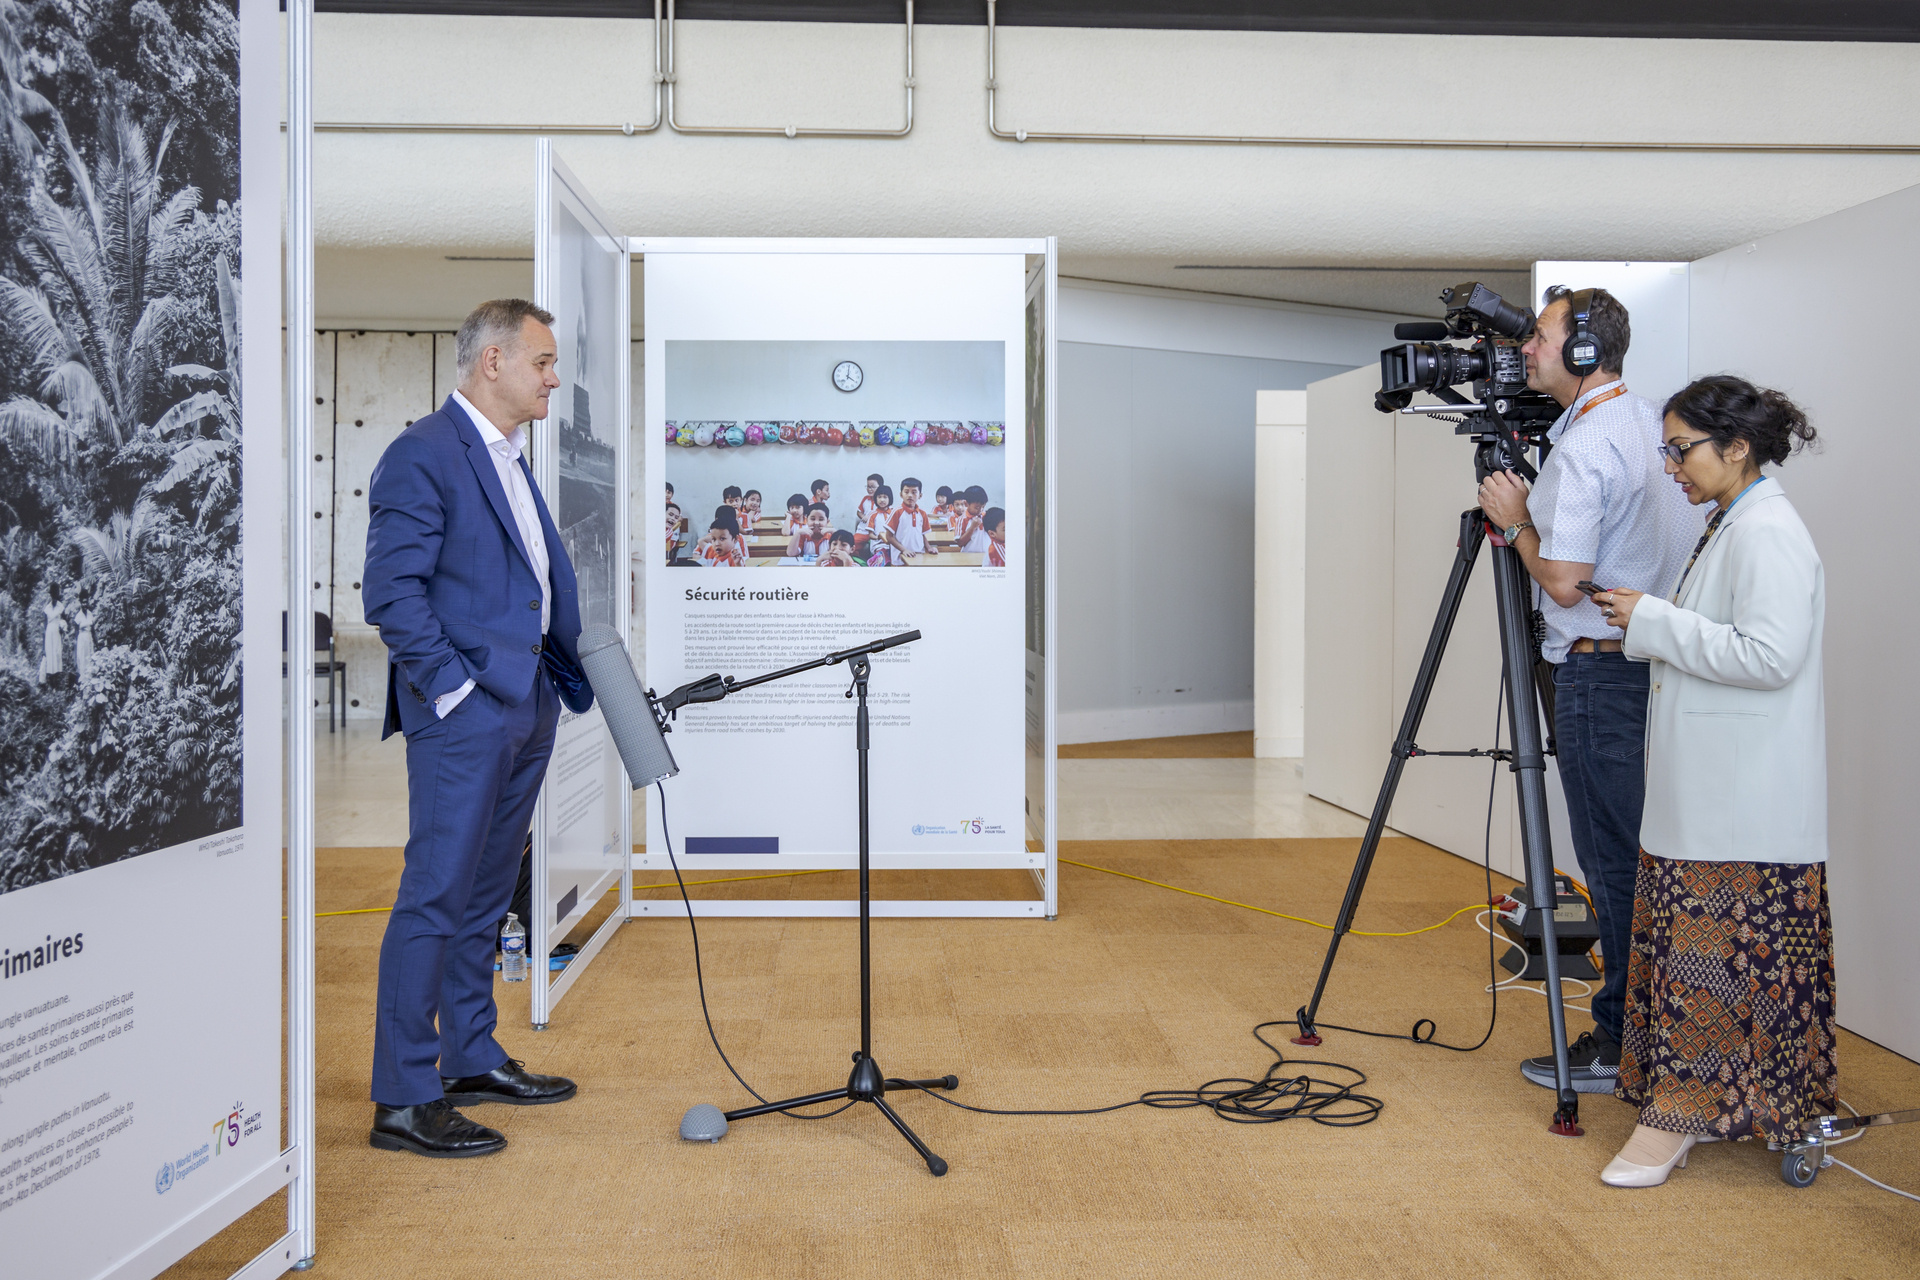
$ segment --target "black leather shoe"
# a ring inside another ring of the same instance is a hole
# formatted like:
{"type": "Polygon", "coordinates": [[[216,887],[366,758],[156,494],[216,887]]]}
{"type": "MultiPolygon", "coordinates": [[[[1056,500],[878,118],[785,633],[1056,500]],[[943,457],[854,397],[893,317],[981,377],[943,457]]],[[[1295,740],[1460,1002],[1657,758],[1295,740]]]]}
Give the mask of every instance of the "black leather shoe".
{"type": "Polygon", "coordinates": [[[455,1105],[472,1105],[484,1103],[502,1103],[514,1105],[540,1105],[561,1102],[574,1096],[577,1091],[576,1083],[563,1077],[543,1075],[526,1071],[521,1060],[510,1060],[487,1074],[459,1078],[441,1077],[446,1101],[455,1105]]]}
{"type": "Polygon", "coordinates": [[[369,1138],[370,1145],[377,1149],[409,1152],[435,1158],[459,1158],[489,1155],[505,1149],[508,1141],[500,1132],[472,1121],[463,1115],[446,1099],[405,1107],[394,1107],[376,1103],[374,1122],[369,1138]]]}

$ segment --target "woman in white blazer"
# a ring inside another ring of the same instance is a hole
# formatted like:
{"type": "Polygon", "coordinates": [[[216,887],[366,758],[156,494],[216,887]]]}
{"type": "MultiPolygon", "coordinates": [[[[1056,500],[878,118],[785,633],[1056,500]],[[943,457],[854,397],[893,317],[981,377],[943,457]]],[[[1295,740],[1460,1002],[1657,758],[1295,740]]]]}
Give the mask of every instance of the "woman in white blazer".
{"type": "Polygon", "coordinates": [[[1670,599],[1619,589],[1595,595],[1604,612],[1626,630],[1624,653],[1651,662],[1647,772],[1618,1095],[1641,1109],[1634,1135],[1601,1176],[1610,1186],[1659,1186],[1699,1140],[1792,1140],[1836,1099],[1831,927],[1826,894],[1826,764],[1822,660],[1825,577],[1812,539],[1778,482],[1760,473],[1814,439],[1815,431],[1788,398],[1729,376],[1699,379],[1669,399],[1664,418],[1666,469],[1694,504],[1717,508],[1670,599]]]}

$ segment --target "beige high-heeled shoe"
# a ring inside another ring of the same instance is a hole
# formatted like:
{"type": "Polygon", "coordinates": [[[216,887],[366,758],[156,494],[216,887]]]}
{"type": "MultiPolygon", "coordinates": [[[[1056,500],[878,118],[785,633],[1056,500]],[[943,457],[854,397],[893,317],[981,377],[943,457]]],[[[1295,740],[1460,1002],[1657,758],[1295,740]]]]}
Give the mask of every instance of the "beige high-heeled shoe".
{"type": "Polygon", "coordinates": [[[1649,1166],[1635,1163],[1618,1154],[1601,1173],[1601,1180],[1607,1185],[1626,1188],[1642,1188],[1663,1185],[1673,1169],[1686,1167],[1688,1153],[1696,1143],[1696,1135],[1686,1135],[1674,1155],[1663,1164],[1649,1166]]]}

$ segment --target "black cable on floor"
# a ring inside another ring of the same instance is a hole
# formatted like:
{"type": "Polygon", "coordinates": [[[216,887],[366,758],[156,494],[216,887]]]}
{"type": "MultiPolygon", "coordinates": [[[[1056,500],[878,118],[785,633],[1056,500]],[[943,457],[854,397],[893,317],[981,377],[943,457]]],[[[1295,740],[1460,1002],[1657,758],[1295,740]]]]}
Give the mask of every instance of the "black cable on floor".
{"type": "MultiPolygon", "coordinates": [[[[664,787],[656,780],[656,790],[660,798],[662,827],[670,863],[686,908],[693,944],[697,984],[705,1023],[716,1052],[729,1071],[747,1092],[763,1105],[768,1101],[748,1084],[733,1065],[721,1046],[712,1023],[705,994],[697,927],[686,887],[672,849],[664,787]]],[[[798,1119],[812,1120],[829,1118],[853,1106],[852,1100],[828,1113],[808,1114],[790,1110],[781,1113],[798,1119]]]]}
{"type": "MultiPolygon", "coordinates": [[[[1283,1052],[1260,1032],[1269,1027],[1292,1024],[1278,1021],[1257,1025],[1251,1033],[1276,1056],[1261,1079],[1219,1078],[1192,1089],[1152,1090],[1135,1099],[1103,1107],[1065,1110],[1031,1109],[1005,1110],[970,1106],[916,1085],[945,1104],[974,1113],[998,1115],[1092,1115],[1141,1106],[1163,1109],[1207,1108],[1220,1118],[1234,1123],[1261,1124],[1301,1118],[1332,1127],[1350,1127],[1373,1122],[1384,1107],[1383,1100],[1356,1091],[1368,1078],[1356,1068],[1333,1062],[1301,1060],[1292,1065],[1324,1067],[1351,1075],[1353,1080],[1343,1083],[1301,1074],[1280,1074],[1287,1063],[1283,1052]]],[[[660,800],[663,837],[687,914],[693,942],[697,984],[705,1023],[716,1052],[738,1083],[761,1104],[768,1102],[737,1071],[719,1043],[707,1004],[695,916],[672,848],[664,785],[655,783],[660,800]]],[[[854,1105],[852,1100],[832,1111],[813,1115],[788,1110],[781,1113],[808,1120],[829,1118],[854,1105]]],[[[889,1080],[889,1085],[913,1082],[889,1080]]]]}

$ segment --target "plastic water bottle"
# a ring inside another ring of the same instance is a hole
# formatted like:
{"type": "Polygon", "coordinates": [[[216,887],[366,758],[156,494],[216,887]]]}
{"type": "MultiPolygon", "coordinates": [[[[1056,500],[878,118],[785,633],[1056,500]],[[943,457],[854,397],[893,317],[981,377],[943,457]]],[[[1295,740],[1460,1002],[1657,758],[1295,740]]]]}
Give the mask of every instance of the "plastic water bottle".
{"type": "Polygon", "coordinates": [[[503,981],[514,982],[526,981],[527,976],[527,936],[525,928],[519,921],[517,914],[510,912],[501,934],[502,975],[503,981]]]}

